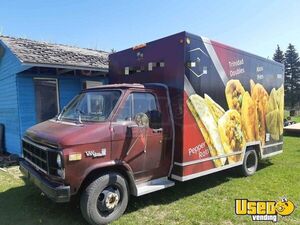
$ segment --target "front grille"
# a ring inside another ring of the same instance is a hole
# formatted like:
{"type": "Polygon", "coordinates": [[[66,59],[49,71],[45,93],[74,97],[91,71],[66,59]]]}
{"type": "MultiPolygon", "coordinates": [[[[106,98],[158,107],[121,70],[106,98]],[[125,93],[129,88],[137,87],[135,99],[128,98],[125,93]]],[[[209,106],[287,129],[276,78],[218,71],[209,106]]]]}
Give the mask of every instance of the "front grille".
{"type": "Polygon", "coordinates": [[[22,141],[23,151],[23,155],[24,159],[34,166],[36,168],[47,174],[57,176],[57,169],[59,169],[57,165],[56,160],[57,154],[59,154],[57,150],[38,144],[29,140],[23,139],[22,141]]]}

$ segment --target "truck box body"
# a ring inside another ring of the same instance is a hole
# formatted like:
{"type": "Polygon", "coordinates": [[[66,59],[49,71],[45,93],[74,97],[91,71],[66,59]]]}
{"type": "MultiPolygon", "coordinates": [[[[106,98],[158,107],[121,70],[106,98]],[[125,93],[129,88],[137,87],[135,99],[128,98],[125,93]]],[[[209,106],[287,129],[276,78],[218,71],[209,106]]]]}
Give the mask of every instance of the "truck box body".
{"type": "Polygon", "coordinates": [[[208,39],[185,32],[182,32],[168,37],[110,55],[110,78],[112,83],[163,83],[169,87],[172,107],[174,116],[175,134],[174,164],[172,172],[172,178],[183,181],[220,170],[242,164],[243,156],[247,146],[255,145],[259,146],[259,154],[261,158],[282,152],[283,96],[284,69],[282,64],[212,41],[208,39]],[[229,138],[231,129],[235,133],[229,138]],[[231,121],[230,117],[237,117],[231,121]]]}

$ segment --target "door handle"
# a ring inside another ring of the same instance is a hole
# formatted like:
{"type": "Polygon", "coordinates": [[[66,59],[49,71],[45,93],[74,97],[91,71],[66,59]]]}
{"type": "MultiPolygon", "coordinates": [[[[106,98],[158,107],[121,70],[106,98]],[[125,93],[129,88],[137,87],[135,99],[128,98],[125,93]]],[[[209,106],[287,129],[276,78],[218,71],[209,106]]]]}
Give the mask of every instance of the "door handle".
{"type": "Polygon", "coordinates": [[[139,126],[136,124],[131,124],[126,127],[131,128],[135,128],[139,126]]]}
{"type": "Polygon", "coordinates": [[[155,133],[162,133],[163,129],[161,128],[157,129],[152,129],[152,132],[155,133]]]}

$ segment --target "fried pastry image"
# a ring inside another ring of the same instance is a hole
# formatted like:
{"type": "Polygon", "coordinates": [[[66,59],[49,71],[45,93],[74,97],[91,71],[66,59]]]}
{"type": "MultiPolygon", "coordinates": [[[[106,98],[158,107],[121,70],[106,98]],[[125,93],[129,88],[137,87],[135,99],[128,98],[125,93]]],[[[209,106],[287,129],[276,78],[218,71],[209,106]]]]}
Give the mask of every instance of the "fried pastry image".
{"type": "Polygon", "coordinates": [[[251,96],[253,99],[253,100],[262,102],[264,109],[263,109],[265,113],[267,112],[268,102],[269,96],[267,92],[264,87],[260,84],[259,83],[255,84],[254,83],[251,79],[250,81],[251,91],[251,96]],[[252,87],[253,83],[254,85],[252,89],[252,87]]]}
{"type": "Polygon", "coordinates": [[[255,141],[256,139],[256,135],[258,132],[257,112],[255,103],[252,99],[249,93],[250,92],[245,92],[243,96],[241,112],[242,129],[243,129],[245,135],[246,141],[255,141]]]}
{"type": "Polygon", "coordinates": [[[270,96],[268,102],[268,112],[266,115],[266,122],[267,130],[270,134],[273,140],[279,140],[281,135],[283,134],[283,113],[284,93],[283,86],[281,86],[277,91],[274,87],[271,91],[270,96]]]}
{"type": "Polygon", "coordinates": [[[216,122],[220,119],[220,117],[224,115],[225,111],[222,107],[218,104],[206,94],[204,94],[204,98],[216,122]]]}
{"type": "Polygon", "coordinates": [[[278,110],[277,94],[277,92],[275,88],[274,87],[271,91],[270,96],[268,102],[267,111],[268,113],[273,111],[274,110],[278,110]]]}
{"type": "MultiPolygon", "coordinates": [[[[220,119],[218,123],[218,128],[221,138],[223,144],[224,150],[226,154],[230,154],[236,152],[243,151],[245,147],[246,143],[246,142],[242,129],[241,117],[237,110],[228,110],[220,119]]],[[[228,161],[229,163],[233,163],[237,162],[241,160],[241,154],[237,154],[237,155],[228,156],[228,161]]]]}
{"type": "Polygon", "coordinates": [[[251,96],[253,94],[253,90],[255,86],[255,83],[251,78],[250,83],[250,90],[251,96]]]}
{"type": "Polygon", "coordinates": [[[268,113],[266,117],[267,125],[267,129],[271,136],[273,140],[279,140],[280,138],[280,124],[281,118],[279,110],[273,110],[272,112],[268,113]]]}
{"type": "Polygon", "coordinates": [[[283,126],[282,123],[283,125],[284,114],[284,88],[282,84],[281,86],[277,91],[277,100],[278,106],[280,113],[281,118],[280,118],[282,121],[281,125],[282,125],[280,128],[280,135],[283,134],[283,126]]]}
{"type": "Polygon", "coordinates": [[[256,130],[256,139],[261,141],[262,146],[263,145],[265,144],[266,126],[266,115],[268,111],[268,102],[269,96],[267,92],[264,87],[260,84],[255,84],[253,80],[250,80],[251,94],[252,99],[255,103],[257,112],[257,126],[258,126],[256,130]]]}
{"type": "Polygon", "coordinates": [[[234,109],[238,111],[240,113],[241,111],[243,94],[245,93],[244,87],[242,85],[239,80],[236,80],[232,79],[234,80],[229,80],[226,85],[225,92],[227,102],[229,109],[234,109]]]}
{"type": "MultiPolygon", "coordinates": [[[[215,156],[224,155],[224,151],[223,147],[219,133],[217,124],[212,113],[211,112],[209,107],[204,99],[200,96],[196,94],[192,94],[187,101],[187,104],[192,114],[196,121],[199,128],[202,133],[205,140],[208,146],[211,156],[215,156]]],[[[220,158],[213,160],[216,167],[219,167],[224,165],[226,161],[225,157],[221,158],[220,158]]]]}

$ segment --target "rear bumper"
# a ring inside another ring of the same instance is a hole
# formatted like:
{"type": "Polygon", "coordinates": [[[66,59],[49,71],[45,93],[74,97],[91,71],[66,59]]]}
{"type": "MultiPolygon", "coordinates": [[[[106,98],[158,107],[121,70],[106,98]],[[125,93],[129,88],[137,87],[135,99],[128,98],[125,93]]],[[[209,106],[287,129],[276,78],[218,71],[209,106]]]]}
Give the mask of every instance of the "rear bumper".
{"type": "Polygon", "coordinates": [[[23,174],[32,182],[49,198],[55,202],[66,202],[70,201],[70,186],[66,186],[61,184],[55,183],[48,180],[38,172],[27,162],[23,160],[21,161],[20,162],[20,169],[23,174]]]}

